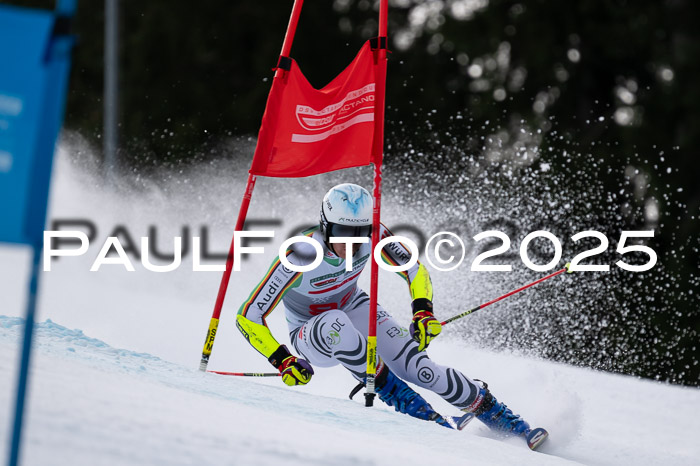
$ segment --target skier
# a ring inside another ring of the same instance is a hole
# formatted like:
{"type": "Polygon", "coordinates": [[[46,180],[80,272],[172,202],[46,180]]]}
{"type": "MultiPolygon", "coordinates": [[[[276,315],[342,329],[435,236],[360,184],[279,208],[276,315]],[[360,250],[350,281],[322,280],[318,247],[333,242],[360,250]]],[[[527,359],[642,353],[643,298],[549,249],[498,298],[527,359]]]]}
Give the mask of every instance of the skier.
{"type": "MultiPolygon", "coordinates": [[[[347,183],[334,186],[323,198],[320,215],[320,225],[302,233],[319,242],[323,251],[323,260],[315,269],[304,272],[295,272],[284,266],[277,256],[263,278],[240,308],[237,317],[237,326],[244,336],[282,375],[282,380],[289,386],[308,384],[314,372],[312,366],[329,367],[341,364],[362,384],[366,377],[366,340],[370,297],[357,286],[358,277],[368,261],[372,260],[371,241],[353,245],[349,255],[346,243],[331,243],[331,237],[370,238],[372,229],[372,197],[367,190],[357,185],[347,183]],[[303,358],[294,356],[285,345],[278,343],[267,327],[265,319],[280,302],[284,303],[292,345],[303,358]],[[351,256],[352,270],[346,271],[346,261],[351,256]]],[[[379,357],[375,387],[378,397],[398,411],[423,420],[443,421],[442,417],[417,393],[406,384],[404,380],[435,392],[448,402],[467,413],[472,413],[489,427],[498,432],[534,438],[529,447],[535,449],[547,437],[545,429],[531,430],[529,424],[493,396],[485,383],[479,384],[455,369],[436,364],[425,352],[430,342],[441,333],[441,324],[433,315],[431,282],[427,269],[418,262],[409,269],[398,274],[407,281],[412,300],[413,319],[408,331],[381,306],[377,306],[377,345],[379,357]]],[[[286,259],[295,266],[309,265],[316,258],[316,252],[311,244],[299,242],[286,251],[286,259]]],[[[390,265],[406,264],[412,255],[400,242],[393,242],[382,249],[382,259],[390,265]]],[[[381,225],[380,238],[393,236],[385,226],[381,225]]]]}

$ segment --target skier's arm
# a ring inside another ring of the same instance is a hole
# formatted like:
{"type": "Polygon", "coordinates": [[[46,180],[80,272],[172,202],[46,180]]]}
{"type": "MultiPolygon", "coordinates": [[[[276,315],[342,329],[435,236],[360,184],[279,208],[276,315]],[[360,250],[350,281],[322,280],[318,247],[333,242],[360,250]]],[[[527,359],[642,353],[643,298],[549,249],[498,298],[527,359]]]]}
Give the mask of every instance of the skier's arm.
{"type": "MultiPolygon", "coordinates": [[[[434,318],[432,301],[433,295],[432,285],[428,271],[422,263],[418,262],[406,271],[396,272],[405,279],[409,285],[412,302],[413,317],[410,331],[414,338],[419,344],[419,351],[426,349],[429,344],[441,331],[441,323],[434,318]]],[[[399,242],[392,242],[382,249],[382,258],[387,264],[395,266],[405,264],[409,261],[411,254],[407,247],[399,242]]],[[[384,238],[393,235],[384,225],[381,225],[380,236],[384,238]]]]}
{"type": "MultiPolygon", "coordinates": [[[[250,344],[259,352],[267,358],[269,362],[281,372],[285,383],[289,385],[306,384],[310,379],[313,371],[306,361],[297,358],[291,354],[285,345],[281,345],[274,337],[267,326],[265,319],[279,303],[286,292],[299,284],[301,273],[292,271],[283,266],[277,256],[261,282],[257,285],[248,298],[239,309],[236,321],[238,329],[250,344]]],[[[293,262],[292,253],[288,252],[287,259],[293,262]]]]}
{"type": "MultiPolygon", "coordinates": [[[[395,272],[407,282],[412,300],[423,299],[432,301],[433,295],[432,286],[427,268],[418,261],[410,269],[400,272],[395,272]]],[[[392,242],[383,247],[381,255],[383,261],[387,264],[393,266],[398,266],[406,264],[411,259],[411,253],[409,249],[400,242],[392,242]]],[[[382,239],[393,235],[387,227],[381,224],[380,231],[380,238],[382,239]]]]}
{"type": "Polygon", "coordinates": [[[237,319],[237,325],[240,331],[256,350],[269,359],[273,353],[280,345],[272,335],[266,323],[266,318],[277,306],[286,292],[297,284],[301,274],[300,272],[293,272],[282,265],[280,259],[276,257],[266,274],[239,309],[237,319]]]}

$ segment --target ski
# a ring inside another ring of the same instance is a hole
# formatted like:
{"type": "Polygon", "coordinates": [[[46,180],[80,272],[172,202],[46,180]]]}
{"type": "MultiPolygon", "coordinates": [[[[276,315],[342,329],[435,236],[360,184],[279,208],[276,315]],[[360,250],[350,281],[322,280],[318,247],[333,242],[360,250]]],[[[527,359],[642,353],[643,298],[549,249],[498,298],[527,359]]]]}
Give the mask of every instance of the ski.
{"type": "Polygon", "coordinates": [[[528,445],[531,450],[537,450],[542,443],[548,438],[548,432],[543,428],[537,428],[533,429],[529,429],[523,433],[523,436],[527,442],[528,445]]]}
{"type": "Polygon", "coordinates": [[[439,425],[452,429],[461,430],[470,422],[476,417],[473,413],[466,413],[461,416],[449,416],[452,422],[451,424],[449,420],[442,416],[435,420],[439,425]]]}

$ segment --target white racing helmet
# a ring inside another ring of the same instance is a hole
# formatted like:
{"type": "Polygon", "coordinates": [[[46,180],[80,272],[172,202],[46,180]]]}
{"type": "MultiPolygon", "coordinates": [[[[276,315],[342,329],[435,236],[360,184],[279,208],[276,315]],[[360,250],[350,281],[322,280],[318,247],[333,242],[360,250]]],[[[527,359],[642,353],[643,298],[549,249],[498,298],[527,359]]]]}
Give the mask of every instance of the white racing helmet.
{"type": "Polygon", "coordinates": [[[369,192],[364,188],[358,185],[350,183],[345,183],[332,187],[323,198],[320,216],[320,228],[325,240],[329,244],[329,237],[366,237],[372,235],[373,199],[369,192]]]}

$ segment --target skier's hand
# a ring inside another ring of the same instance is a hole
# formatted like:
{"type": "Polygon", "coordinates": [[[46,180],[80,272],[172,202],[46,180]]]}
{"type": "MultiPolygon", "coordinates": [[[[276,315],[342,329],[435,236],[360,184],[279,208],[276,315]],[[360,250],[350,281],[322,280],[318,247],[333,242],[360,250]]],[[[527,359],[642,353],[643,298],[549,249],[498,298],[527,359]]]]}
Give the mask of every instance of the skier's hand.
{"type": "Polygon", "coordinates": [[[283,382],[289,386],[304,385],[309,382],[314,372],[310,365],[306,360],[293,356],[289,351],[285,345],[280,345],[276,351],[268,358],[269,362],[281,372],[283,382]]]}
{"type": "Polygon", "coordinates": [[[419,345],[419,351],[424,351],[428,346],[432,340],[440,334],[442,325],[434,316],[432,310],[432,302],[427,299],[417,299],[412,303],[414,315],[409,331],[413,338],[419,345]]]}
{"type": "Polygon", "coordinates": [[[300,385],[304,385],[308,383],[314,373],[313,369],[306,360],[291,355],[283,360],[279,369],[282,375],[282,379],[284,383],[290,386],[300,385]]]}

